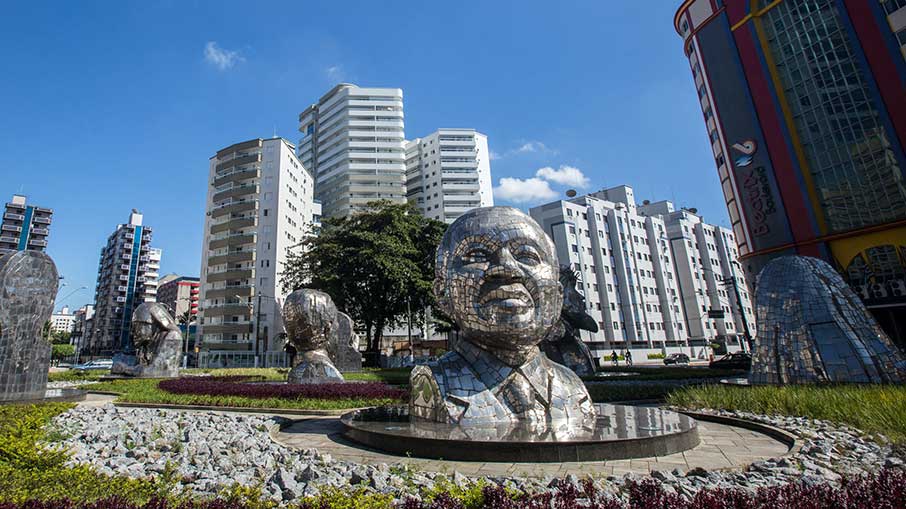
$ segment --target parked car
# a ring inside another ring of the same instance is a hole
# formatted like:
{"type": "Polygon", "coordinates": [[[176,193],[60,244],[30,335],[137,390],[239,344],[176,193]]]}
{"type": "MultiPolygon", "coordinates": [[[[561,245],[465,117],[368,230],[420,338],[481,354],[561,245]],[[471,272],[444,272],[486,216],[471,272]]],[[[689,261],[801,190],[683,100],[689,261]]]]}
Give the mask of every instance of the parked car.
{"type": "Polygon", "coordinates": [[[714,360],[709,363],[709,368],[744,370],[748,370],[751,368],[752,358],[750,354],[743,352],[735,352],[714,360]]]}
{"type": "Polygon", "coordinates": [[[112,359],[96,359],[86,363],[75,365],[70,368],[77,371],[106,370],[111,370],[113,362],[112,359]]]}
{"type": "Polygon", "coordinates": [[[669,365],[673,364],[675,365],[684,364],[689,364],[690,360],[689,355],[682,353],[674,353],[667,356],[662,360],[665,365],[669,365]]]}

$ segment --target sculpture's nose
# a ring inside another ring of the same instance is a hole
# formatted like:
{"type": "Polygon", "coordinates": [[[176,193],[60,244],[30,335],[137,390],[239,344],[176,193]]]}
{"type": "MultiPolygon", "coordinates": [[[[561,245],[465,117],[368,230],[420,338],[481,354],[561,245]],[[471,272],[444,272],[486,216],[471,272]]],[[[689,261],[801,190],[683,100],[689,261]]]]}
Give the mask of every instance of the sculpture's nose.
{"type": "Polygon", "coordinates": [[[486,275],[491,278],[512,279],[520,277],[521,273],[518,263],[515,258],[507,247],[501,247],[494,255],[488,268],[486,275]]]}

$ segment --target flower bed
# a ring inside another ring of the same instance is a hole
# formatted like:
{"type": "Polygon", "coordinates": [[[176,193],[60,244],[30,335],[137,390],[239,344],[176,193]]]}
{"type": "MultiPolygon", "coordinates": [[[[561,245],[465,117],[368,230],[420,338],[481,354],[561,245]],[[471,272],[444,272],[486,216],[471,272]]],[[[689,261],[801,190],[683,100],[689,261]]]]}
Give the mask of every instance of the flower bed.
{"type": "Polygon", "coordinates": [[[407,397],[407,392],[379,382],[346,383],[302,384],[247,383],[244,377],[183,377],[181,378],[161,381],[158,385],[160,389],[173,394],[186,394],[216,396],[231,396],[255,398],[312,399],[340,400],[345,399],[389,399],[402,400],[407,397]]]}

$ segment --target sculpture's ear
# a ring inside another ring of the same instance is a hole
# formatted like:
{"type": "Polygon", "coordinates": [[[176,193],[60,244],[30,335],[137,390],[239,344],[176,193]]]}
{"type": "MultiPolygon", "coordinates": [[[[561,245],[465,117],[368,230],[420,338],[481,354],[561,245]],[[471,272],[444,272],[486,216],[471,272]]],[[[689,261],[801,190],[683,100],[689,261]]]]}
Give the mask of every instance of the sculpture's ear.
{"type": "Polygon", "coordinates": [[[441,278],[435,278],[433,285],[433,290],[438,309],[447,316],[452,317],[452,308],[448,289],[441,278]]]}

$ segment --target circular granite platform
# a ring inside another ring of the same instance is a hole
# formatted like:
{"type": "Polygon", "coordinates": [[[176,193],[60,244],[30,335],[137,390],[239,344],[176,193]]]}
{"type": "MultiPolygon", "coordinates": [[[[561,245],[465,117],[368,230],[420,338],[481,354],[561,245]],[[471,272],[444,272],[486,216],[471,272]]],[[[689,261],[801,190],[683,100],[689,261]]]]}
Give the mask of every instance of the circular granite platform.
{"type": "Polygon", "coordinates": [[[674,471],[687,472],[695,468],[731,470],[742,470],[752,462],[783,456],[789,452],[788,445],[765,434],[734,426],[698,420],[699,445],[680,453],[631,459],[598,461],[550,463],[516,462],[460,461],[413,458],[384,452],[362,446],[344,437],[342,424],[335,418],[311,418],[294,421],[271,435],[278,442],[295,449],[316,449],[337,459],[366,464],[401,464],[423,471],[451,473],[455,471],[471,476],[511,475],[529,477],[562,476],[567,474],[601,476],[614,475],[618,476],[627,473],[647,474],[653,471],[674,471]]]}
{"type": "Polygon", "coordinates": [[[55,402],[78,402],[85,399],[87,392],[82,390],[63,388],[54,388],[52,389],[46,389],[43,397],[38,398],[20,399],[16,400],[0,401],[0,404],[31,404],[55,402]]]}
{"type": "Polygon", "coordinates": [[[674,454],[690,449],[699,443],[696,421],[690,417],[660,408],[596,404],[596,417],[584,422],[530,423],[524,421],[461,425],[410,419],[407,406],[379,407],[353,411],[341,417],[346,437],[360,444],[387,452],[423,458],[476,461],[550,462],[612,460],[674,454]]]}

